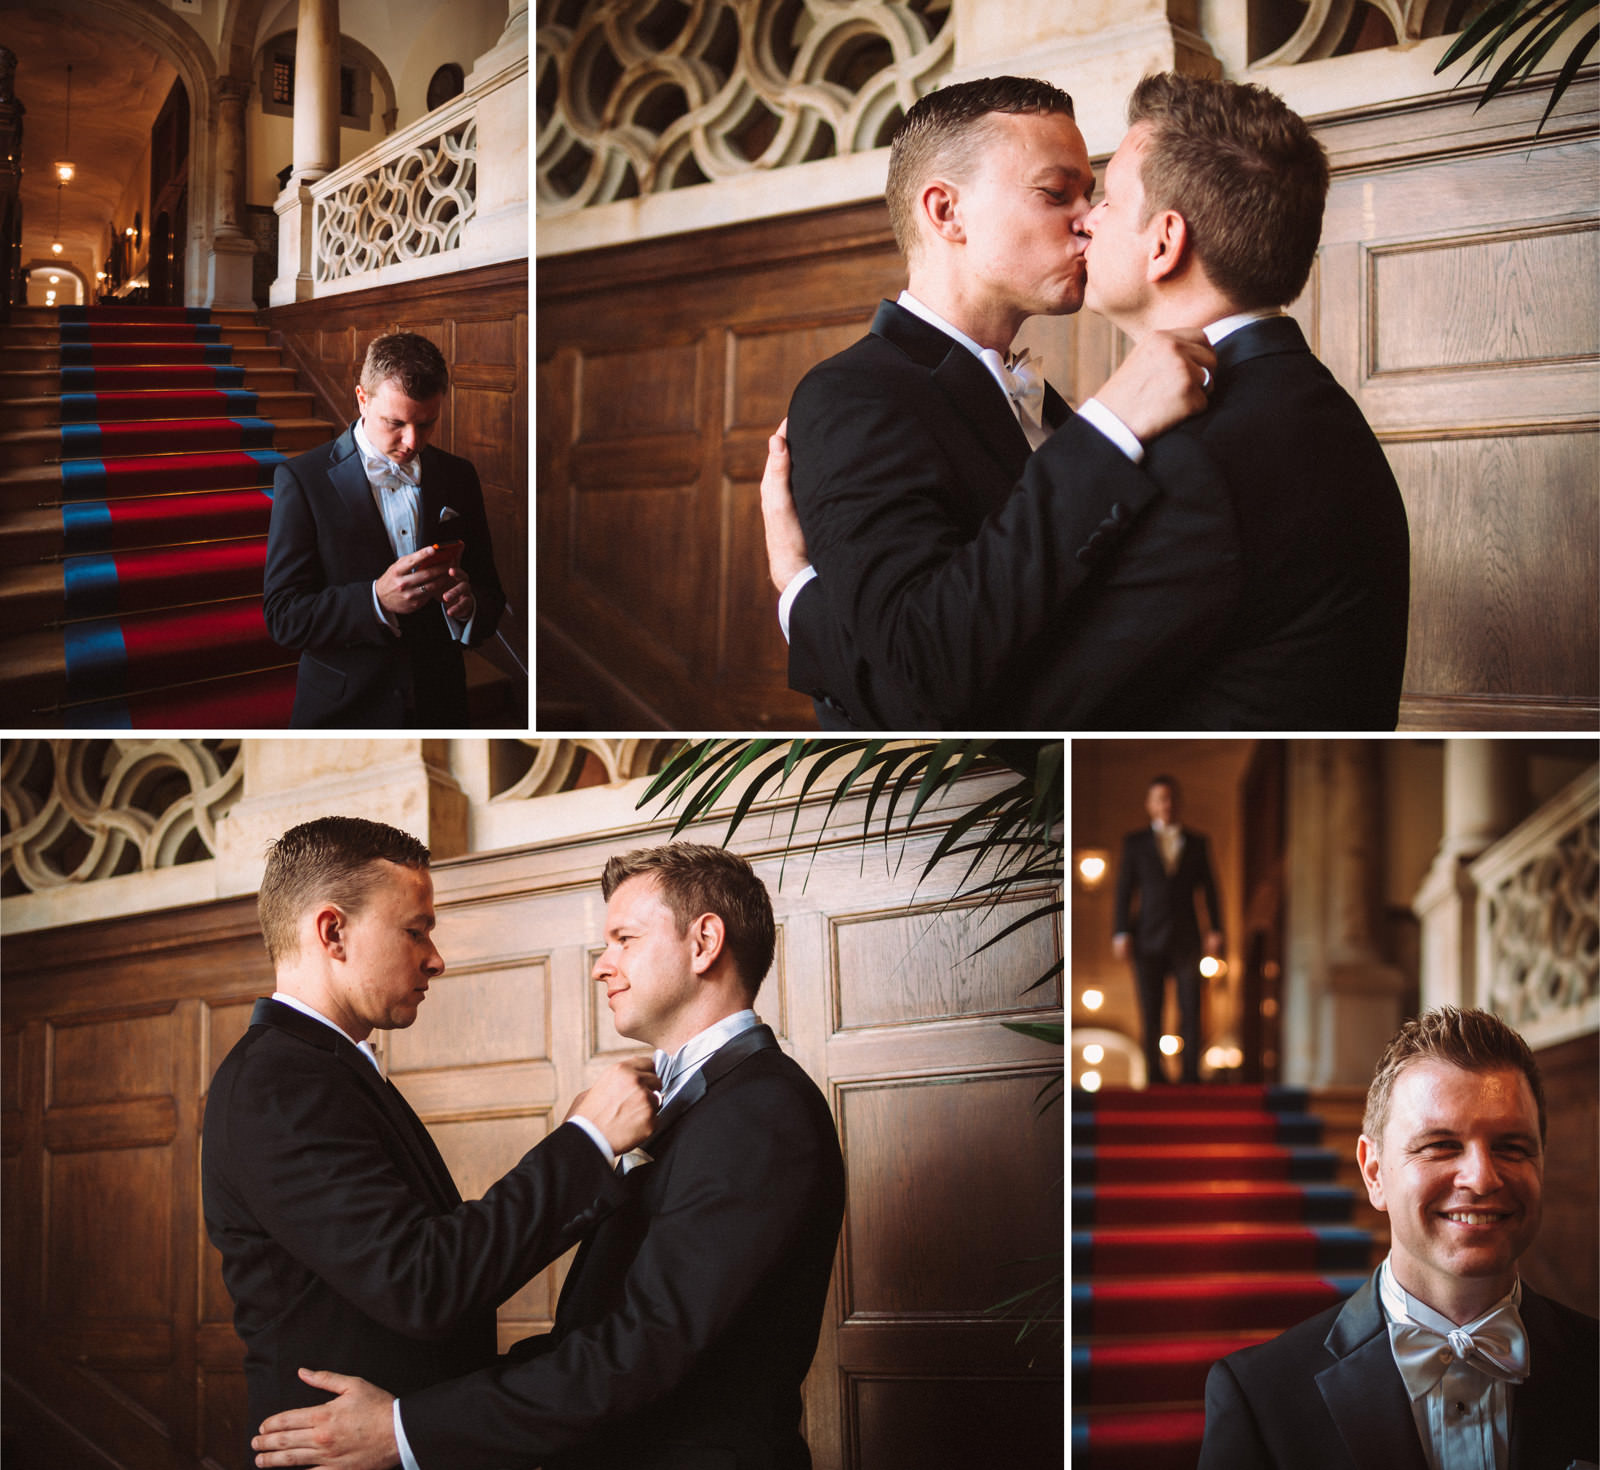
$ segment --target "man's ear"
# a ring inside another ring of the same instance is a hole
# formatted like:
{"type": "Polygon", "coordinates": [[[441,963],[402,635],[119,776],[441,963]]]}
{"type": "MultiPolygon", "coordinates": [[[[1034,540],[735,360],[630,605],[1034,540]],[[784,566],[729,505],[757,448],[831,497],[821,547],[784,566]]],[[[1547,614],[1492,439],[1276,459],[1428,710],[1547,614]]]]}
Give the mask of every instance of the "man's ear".
{"type": "Polygon", "coordinates": [[[1364,1134],[1358,1138],[1357,1149],[1358,1166],[1369,1196],[1370,1203],[1379,1211],[1387,1212],[1380,1170],[1380,1163],[1377,1146],[1364,1134]]]}
{"type": "Polygon", "coordinates": [[[695,975],[705,975],[725,952],[726,932],[723,919],[717,914],[708,912],[701,915],[690,922],[688,935],[691,945],[691,966],[695,975]]]}
{"type": "Polygon", "coordinates": [[[319,948],[331,957],[341,959],[345,958],[345,940],[348,924],[348,918],[339,907],[330,903],[320,906],[314,913],[313,924],[316,941],[319,948]]]}
{"type": "Polygon", "coordinates": [[[934,179],[923,185],[917,196],[918,215],[934,234],[951,243],[965,243],[965,233],[958,188],[946,180],[934,179]]]}
{"type": "MultiPolygon", "coordinates": [[[[1156,211],[1146,226],[1150,243],[1147,259],[1147,279],[1152,283],[1170,278],[1186,269],[1192,261],[1192,245],[1186,220],[1177,210],[1166,209],[1156,211]]],[[[1176,803],[1174,803],[1174,819],[1176,819],[1176,803]]]]}

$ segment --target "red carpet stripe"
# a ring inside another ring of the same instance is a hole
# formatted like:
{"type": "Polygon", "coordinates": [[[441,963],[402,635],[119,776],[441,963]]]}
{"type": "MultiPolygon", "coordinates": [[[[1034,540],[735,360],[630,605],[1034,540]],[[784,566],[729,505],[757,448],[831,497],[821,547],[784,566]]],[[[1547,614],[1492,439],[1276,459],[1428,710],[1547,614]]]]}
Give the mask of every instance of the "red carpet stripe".
{"type": "Polygon", "coordinates": [[[1155,1325],[1168,1332],[1212,1332],[1229,1330],[1286,1329],[1352,1294],[1366,1278],[1364,1274],[1326,1278],[1298,1273],[1209,1273],[1186,1277],[1133,1278],[1072,1284],[1074,1335],[1149,1333],[1155,1325]]]}
{"type": "Polygon", "coordinates": [[[64,323],[81,322],[184,322],[205,323],[210,321],[210,307],[160,306],[137,303],[129,305],[69,305],[58,308],[60,321],[64,323]]]}
{"type": "Polygon", "coordinates": [[[1073,1221],[1080,1226],[1156,1224],[1180,1220],[1195,1224],[1206,1222],[1271,1222],[1336,1223],[1348,1220],[1356,1196],[1344,1186],[1320,1183],[1235,1180],[1203,1180],[1150,1184],[1128,1183],[1073,1187],[1072,1194],[1073,1221]]]}
{"type": "Polygon", "coordinates": [[[1073,1347],[1072,1356],[1073,1397],[1080,1405],[1094,1399],[1104,1403],[1153,1403],[1203,1400],[1205,1379],[1213,1362],[1229,1353],[1269,1338],[1271,1333],[1247,1332],[1226,1335],[1120,1340],[1073,1347]]]}
{"type": "Polygon", "coordinates": [[[130,691],[273,666],[286,656],[268,637],[258,599],[242,603],[216,604],[65,625],[67,653],[67,686],[69,703],[123,696],[130,691]]]}
{"type": "Polygon", "coordinates": [[[121,698],[76,705],[64,712],[68,728],[154,729],[161,728],[237,730],[287,727],[291,717],[297,670],[293,663],[282,667],[121,698]]]}
{"type": "Polygon", "coordinates": [[[1176,1142],[1192,1134],[1210,1142],[1317,1144],[1321,1140],[1321,1121],[1310,1115],[1298,1113],[1252,1113],[1237,1109],[1214,1114],[1190,1110],[1174,1112],[1130,1111],[1074,1116],[1072,1132],[1074,1144],[1118,1144],[1176,1142]]]}
{"type": "Polygon", "coordinates": [[[62,458],[89,458],[272,448],[274,424],[260,418],[197,418],[190,419],[129,422],[64,424],[61,430],[62,458]]]}
{"type": "Polygon", "coordinates": [[[1177,1112],[1197,1109],[1206,1114],[1242,1110],[1252,1112],[1272,1111],[1304,1112],[1308,1104],[1308,1092],[1303,1088],[1258,1085],[1175,1084],[1157,1086],[1138,1091],[1122,1088],[1110,1088],[1094,1093],[1074,1093],[1073,1116],[1106,1112],[1177,1112]]]}
{"type": "Polygon", "coordinates": [[[262,488],[232,491],[187,493],[116,501],[73,502],[62,505],[64,550],[69,554],[126,550],[183,542],[265,535],[269,527],[271,498],[262,488]]]}
{"type": "Polygon", "coordinates": [[[1141,1411],[1133,1414],[1082,1414],[1074,1410],[1072,1428],[1072,1470],[1193,1470],[1204,1426],[1204,1410],[1141,1411]]]}
{"type": "Polygon", "coordinates": [[[92,392],[135,388],[144,384],[169,388],[239,388],[243,386],[245,370],[241,365],[212,365],[167,363],[117,366],[87,366],[63,365],[60,370],[61,390],[65,392],[92,392]]]}
{"type": "Polygon", "coordinates": [[[1195,1227],[1178,1225],[1115,1227],[1072,1232],[1073,1274],[1077,1276],[1092,1274],[1097,1278],[1171,1273],[1244,1271],[1325,1272],[1362,1269],[1371,1243],[1366,1231],[1346,1226],[1219,1224],[1195,1227]]]}
{"type": "Polygon", "coordinates": [[[1218,1178],[1278,1180],[1322,1177],[1337,1162],[1330,1150],[1294,1145],[1256,1144],[1193,1144],[1171,1145],[1111,1145],[1072,1149],[1073,1179],[1087,1183],[1145,1182],[1218,1178]]]}
{"type": "Polygon", "coordinates": [[[75,500],[194,490],[234,489],[270,485],[276,465],[287,457],[271,449],[150,456],[101,460],[64,461],[61,466],[64,498],[75,500]]]}
{"type": "Polygon", "coordinates": [[[63,368],[87,366],[98,368],[120,365],[193,365],[197,364],[226,365],[231,361],[232,348],[228,344],[187,342],[167,343],[63,343],[60,347],[60,361],[63,368]]]}
{"type": "Polygon", "coordinates": [[[242,540],[68,558],[64,563],[67,618],[101,617],[186,603],[261,594],[266,546],[265,538],[242,540]]]}
{"type": "Polygon", "coordinates": [[[122,420],[160,420],[255,415],[259,396],[251,390],[211,388],[123,390],[103,392],[63,393],[60,398],[62,424],[111,422],[122,420]]]}
{"type": "Polygon", "coordinates": [[[69,344],[114,345],[132,343],[146,344],[211,343],[220,341],[221,325],[200,323],[116,321],[98,320],[80,323],[63,322],[60,326],[60,343],[69,344]]]}

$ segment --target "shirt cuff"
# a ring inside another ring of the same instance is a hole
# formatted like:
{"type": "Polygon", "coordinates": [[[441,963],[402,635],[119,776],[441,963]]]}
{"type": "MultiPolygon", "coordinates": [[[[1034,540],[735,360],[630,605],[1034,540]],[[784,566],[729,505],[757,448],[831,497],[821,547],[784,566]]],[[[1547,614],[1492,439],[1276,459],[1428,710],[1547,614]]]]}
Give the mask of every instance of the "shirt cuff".
{"type": "Polygon", "coordinates": [[[1112,411],[1096,398],[1090,398],[1076,410],[1079,416],[1106,437],[1134,464],[1141,464],[1144,457],[1144,449],[1137,437],[1112,411]]]}
{"type": "MultiPolygon", "coordinates": [[[[472,627],[476,617],[477,609],[476,597],[474,595],[474,610],[472,615],[464,624],[453,617],[447,612],[443,612],[449,630],[454,641],[466,645],[470,644],[472,627]]],[[[443,607],[441,602],[441,611],[443,607]]]]}
{"type": "Polygon", "coordinates": [[[790,641],[790,619],[793,605],[801,590],[818,575],[815,567],[808,564],[790,580],[781,594],[778,609],[778,617],[785,641],[790,641]]]}
{"type": "Polygon", "coordinates": [[[393,1400],[393,1427],[396,1443],[400,1454],[403,1470],[420,1470],[420,1467],[410,1447],[404,1431],[401,1417],[400,1398],[393,1400]]]}
{"type": "Polygon", "coordinates": [[[400,631],[398,624],[397,617],[391,613],[382,604],[377,592],[377,580],[372,585],[373,607],[378,620],[392,632],[398,635],[400,631]]]}
{"type": "Polygon", "coordinates": [[[590,1137],[603,1154],[609,1167],[614,1165],[616,1156],[605,1137],[591,1121],[579,1115],[573,1115],[568,1121],[576,1125],[590,1137]]]}

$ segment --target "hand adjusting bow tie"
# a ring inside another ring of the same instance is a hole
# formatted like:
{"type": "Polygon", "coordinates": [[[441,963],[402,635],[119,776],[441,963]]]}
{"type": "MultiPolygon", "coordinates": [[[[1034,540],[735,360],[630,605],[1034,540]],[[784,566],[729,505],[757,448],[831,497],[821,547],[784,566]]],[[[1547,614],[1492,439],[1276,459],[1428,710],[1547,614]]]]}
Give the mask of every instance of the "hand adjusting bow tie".
{"type": "Polygon", "coordinates": [[[1415,1323],[1389,1322],[1388,1329],[1396,1360],[1409,1396],[1415,1401],[1431,1390],[1457,1358],[1491,1377],[1510,1382],[1522,1382],[1528,1375],[1528,1343],[1517,1306],[1507,1302],[1473,1325],[1471,1332],[1459,1327],[1446,1334],[1415,1323]]]}

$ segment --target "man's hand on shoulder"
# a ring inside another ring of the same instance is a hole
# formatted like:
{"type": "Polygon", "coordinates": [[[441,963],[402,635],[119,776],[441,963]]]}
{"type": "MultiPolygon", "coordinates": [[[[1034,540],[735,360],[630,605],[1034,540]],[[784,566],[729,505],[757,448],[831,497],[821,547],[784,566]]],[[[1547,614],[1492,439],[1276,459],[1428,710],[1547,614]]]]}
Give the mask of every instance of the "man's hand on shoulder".
{"type": "Polygon", "coordinates": [[[652,1058],[633,1058],[609,1067],[591,1087],[576,1097],[566,1117],[580,1114],[601,1131],[614,1153],[620,1156],[643,1142],[654,1130],[658,1105],[657,1094],[660,1084],[652,1058]]]}
{"type": "Polygon", "coordinates": [[[333,1392],[338,1396],[324,1404],[282,1412],[264,1420],[252,1442],[257,1467],[319,1466],[326,1470],[387,1470],[402,1463],[393,1428],[394,1396],[362,1379],[334,1373],[302,1368],[299,1376],[313,1387],[333,1392]]]}
{"type": "Polygon", "coordinates": [[[1201,329],[1154,331],[1140,341],[1108,381],[1093,395],[1145,445],[1185,419],[1204,410],[1211,375],[1216,369],[1216,355],[1201,329]]]}
{"type": "Polygon", "coordinates": [[[770,577],[781,594],[793,579],[810,565],[804,536],[792,497],[790,459],[786,440],[787,421],[786,417],[769,440],[769,448],[760,488],[761,502],[770,577]]]}
{"type": "Polygon", "coordinates": [[[399,558],[386,569],[376,583],[377,596],[385,609],[394,614],[409,613],[443,596],[452,583],[459,580],[459,573],[452,574],[453,569],[440,564],[429,567],[421,565],[434,555],[434,548],[429,546],[399,558]]]}

